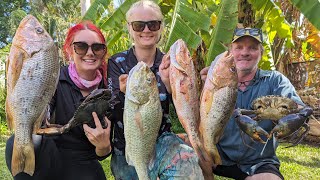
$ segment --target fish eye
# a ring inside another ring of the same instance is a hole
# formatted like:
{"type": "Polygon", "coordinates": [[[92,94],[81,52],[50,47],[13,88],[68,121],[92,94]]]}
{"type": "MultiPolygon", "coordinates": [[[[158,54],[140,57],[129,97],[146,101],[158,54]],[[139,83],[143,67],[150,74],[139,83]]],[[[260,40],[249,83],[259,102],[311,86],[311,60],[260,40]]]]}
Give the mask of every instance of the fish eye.
{"type": "Polygon", "coordinates": [[[232,66],[230,69],[231,72],[236,72],[236,70],[235,66],[232,66]]]}
{"type": "Polygon", "coordinates": [[[44,31],[41,27],[37,27],[36,30],[37,33],[40,34],[44,32],[44,31]]]}

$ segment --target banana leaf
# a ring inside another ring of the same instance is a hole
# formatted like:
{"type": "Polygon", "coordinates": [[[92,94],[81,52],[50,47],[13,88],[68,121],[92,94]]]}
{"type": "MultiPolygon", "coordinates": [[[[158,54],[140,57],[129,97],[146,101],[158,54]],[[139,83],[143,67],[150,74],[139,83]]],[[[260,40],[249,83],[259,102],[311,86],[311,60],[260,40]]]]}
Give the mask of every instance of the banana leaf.
{"type": "Polygon", "coordinates": [[[122,29],[127,27],[124,26],[124,23],[126,19],[126,13],[129,9],[132,4],[138,0],[127,0],[117,8],[112,15],[107,18],[105,19],[107,20],[101,20],[99,24],[100,28],[104,30],[116,29],[118,28],[122,29]]]}
{"type": "Polygon", "coordinates": [[[226,50],[232,39],[234,30],[238,21],[238,0],[222,0],[220,6],[221,8],[218,15],[217,22],[211,37],[211,42],[206,56],[205,61],[206,66],[210,65],[212,61],[213,61],[215,57],[226,50]]]}
{"type": "Polygon", "coordinates": [[[318,0],[291,0],[292,4],[297,7],[304,16],[319,30],[320,30],[320,20],[319,15],[320,5],[320,1],[318,0]]]}
{"type": "Polygon", "coordinates": [[[168,51],[170,47],[175,41],[179,39],[183,39],[188,45],[188,47],[192,49],[196,49],[200,44],[201,42],[201,38],[196,32],[200,29],[206,30],[208,31],[209,30],[210,22],[210,18],[201,13],[197,11],[192,9],[190,4],[185,0],[176,0],[176,3],[174,7],[169,33],[167,41],[165,45],[165,51],[168,51]]]}
{"type": "Polygon", "coordinates": [[[89,20],[93,22],[95,22],[100,18],[102,13],[100,13],[99,9],[102,8],[103,10],[104,11],[112,1],[108,0],[96,0],[92,3],[91,4],[89,8],[83,17],[82,20],[89,20]]]}

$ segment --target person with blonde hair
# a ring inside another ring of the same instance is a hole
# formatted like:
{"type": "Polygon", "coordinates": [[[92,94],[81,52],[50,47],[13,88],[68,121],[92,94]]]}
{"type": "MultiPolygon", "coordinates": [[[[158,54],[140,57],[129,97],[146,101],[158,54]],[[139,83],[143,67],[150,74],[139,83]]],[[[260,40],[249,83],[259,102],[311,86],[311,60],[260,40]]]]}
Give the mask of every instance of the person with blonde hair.
{"type": "Polygon", "coordinates": [[[129,71],[139,62],[142,61],[147,64],[155,75],[158,84],[159,96],[161,102],[163,117],[156,144],[155,161],[153,165],[149,170],[150,179],[160,178],[161,179],[203,179],[202,171],[198,163],[198,159],[196,154],[192,148],[184,143],[178,136],[171,132],[171,123],[169,117],[169,104],[171,100],[171,93],[168,75],[168,69],[163,67],[162,60],[164,54],[157,47],[161,38],[161,34],[164,28],[163,16],[159,6],[152,1],[138,1],[131,6],[126,15],[127,25],[129,33],[134,45],[127,50],[116,54],[109,58],[108,63],[108,85],[120,103],[116,105],[110,119],[113,127],[113,148],[111,162],[111,170],[116,179],[127,180],[138,179],[135,168],[127,163],[125,156],[125,143],[123,117],[126,83],[129,71]]]}

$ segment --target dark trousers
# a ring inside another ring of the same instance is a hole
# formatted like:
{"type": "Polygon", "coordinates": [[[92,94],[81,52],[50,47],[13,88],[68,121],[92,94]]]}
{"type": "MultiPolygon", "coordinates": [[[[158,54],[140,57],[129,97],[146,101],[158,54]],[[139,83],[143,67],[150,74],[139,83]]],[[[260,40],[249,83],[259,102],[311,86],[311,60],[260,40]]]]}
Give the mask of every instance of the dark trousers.
{"type": "MultiPolygon", "coordinates": [[[[58,149],[53,139],[43,136],[33,135],[33,140],[35,151],[35,171],[33,177],[23,172],[18,174],[14,178],[14,180],[79,180],[106,180],[106,178],[103,169],[98,160],[94,159],[84,160],[78,160],[78,158],[67,158],[72,156],[78,152],[74,150],[68,150],[58,149]]],[[[14,139],[14,135],[7,140],[6,149],[5,153],[7,166],[11,173],[11,163],[14,139]]]]}
{"type": "MultiPolygon", "coordinates": [[[[33,176],[31,176],[23,172],[17,174],[14,178],[14,180],[45,180],[43,179],[53,180],[58,178],[60,163],[60,158],[58,150],[53,140],[51,139],[46,138],[42,138],[42,136],[37,135],[33,135],[33,140],[35,152],[35,171],[33,176]]],[[[14,135],[7,140],[5,153],[6,163],[9,170],[11,173],[11,163],[13,148],[14,139],[14,135]]]]}

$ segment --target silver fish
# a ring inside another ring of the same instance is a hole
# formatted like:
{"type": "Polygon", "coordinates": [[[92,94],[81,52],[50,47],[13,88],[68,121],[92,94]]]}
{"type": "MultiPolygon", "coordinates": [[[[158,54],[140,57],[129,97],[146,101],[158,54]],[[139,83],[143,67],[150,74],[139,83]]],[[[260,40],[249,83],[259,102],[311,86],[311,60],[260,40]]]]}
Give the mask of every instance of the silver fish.
{"type": "Polygon", "coordinates": [[[145,180],[150,179],[148,172],[149,167],[151,167],[154,161],[155,153],[155,145],[162,119],[162,112],[156,78],[155,76],[148,66],[143,62],[139,62],[136,66],[131,69],[127,80],[125,101],[124,110],[124,133],[126,142],[125,153],[128,164],[134,166],[139,178],[145,180]]]}

